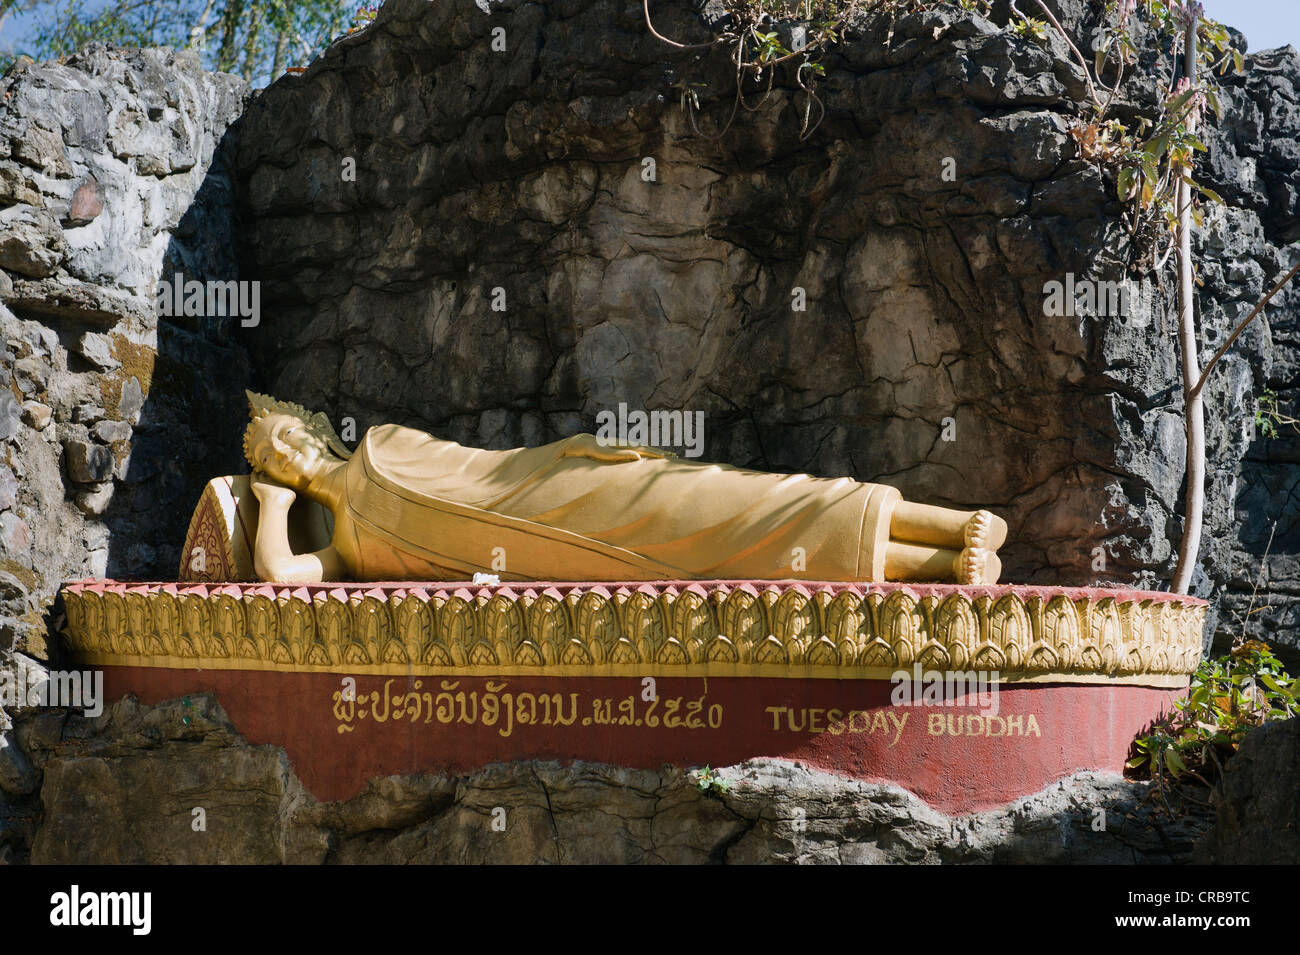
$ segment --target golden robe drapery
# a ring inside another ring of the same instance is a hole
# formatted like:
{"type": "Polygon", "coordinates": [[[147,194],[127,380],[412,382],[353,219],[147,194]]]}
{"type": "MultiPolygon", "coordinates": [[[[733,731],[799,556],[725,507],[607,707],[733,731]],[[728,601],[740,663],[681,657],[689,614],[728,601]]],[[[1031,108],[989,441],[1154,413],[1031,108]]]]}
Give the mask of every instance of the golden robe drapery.
{"type": "Polygon", "coordinates": [[[799,474],[771,474],[668,456],[610,463],[572,454],[594,440],[586,434],[540,447],[498,451],[470,448],[399,425],[369,428],[351,459],[327,478],[327,494],[337,501],[333,542],[356,580],[462,580],[477,572],[496,573],[504,580],[772,579],[882,580],[890,511],[901,495],[891,487],[799,474]]]}

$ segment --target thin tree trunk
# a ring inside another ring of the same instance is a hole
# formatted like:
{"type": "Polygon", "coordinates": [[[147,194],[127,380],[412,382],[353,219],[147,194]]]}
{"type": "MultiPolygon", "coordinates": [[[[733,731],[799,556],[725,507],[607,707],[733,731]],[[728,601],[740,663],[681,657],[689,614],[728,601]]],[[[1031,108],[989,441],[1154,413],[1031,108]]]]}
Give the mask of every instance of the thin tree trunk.
{"type": "Polygon", "coordinates": [[[243,0],[228,0],[222,18],[222,37],[215,66],[218,71],[229,72],[233,70],[236,64],[236,38],[239,25],[240,16],[243,10],[243,0]]]}
{"type": "Polygon", "coordinates": [[[192,47],[198,47],[207,24],[208,19],[211,14],[216,0],[206,0],[205,6],[197,21],[190,29],[188,43],[192,47]]]}
{"type": "Polygon", "coordinates": [[[244,62],[242,74],[246,82],[252,83],[256,70],[257,61],[259,56],[259,47],[258,42],[262,18],[262,11],[260,6],[255,4],[252,9],[252,16],[245,36],[244,53],[244,62]]]}
{"type": "Polygon", "coordinates": [[[277,33],[270,78],[272,82],[284,72],[287,56],[289,38],[287,33],[282,30],[277,33]]]}
{"type": "MultiPolygon", "coordinates": [[[[1197,562],[1203,522],[1205,483],[1205,443],[1203,397],[1198,387],[1201,378],[1193,311],[1194,284],[1191,255],[1190,186],[1180,177],[1176,196],[1179,210],[1179,326],[1187,440],[1185,513],[1184,532],[1180,543],[1178,564],[1172,584],[1173,593],[1187,594],[1197,562]]],[[[1185,45],[1186,73],[1190,86],[1194,87],[1196,80],[1196,23],[1194,18],[1187,30],[1185,45]]],[[[1195,108],[1188,116],[1188,130],[1194,130],[1196,113],[1195,108]]],[[[1183,176],[1190,175],[1190,169],[1182,169],[1183,176]]]]}
{"type": "Polygon", "coordinates": [[[1255,317],[1260,314],[1271,300],[1300,270],[1299,260],[1252,309],[1236,327],[1224,343],[1201,371],[1200,378],[1193,389],[1193,394],[1199,395],[1207,381],[1212,370],[1255,317]]]}

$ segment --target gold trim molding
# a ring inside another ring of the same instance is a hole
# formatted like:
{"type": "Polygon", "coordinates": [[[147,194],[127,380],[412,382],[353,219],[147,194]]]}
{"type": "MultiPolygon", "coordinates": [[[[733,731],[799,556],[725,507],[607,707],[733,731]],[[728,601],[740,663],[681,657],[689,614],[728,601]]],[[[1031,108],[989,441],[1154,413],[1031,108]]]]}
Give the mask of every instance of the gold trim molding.
{"type": "Polygon", "coordinates": [[[1124,683],[1182,688],[1200,660],[1205,602],[1161,593],[1074,588],[748,581],[663,582],[616,584],[329,584],[319,585],[139,583],[87,580],[65,585],[66,635],[79,659],[91,665],[341,673],[354,675],[743,676],[786,678],[885,678],[898,669],[997,671],[1008,682],[1124,683]]]}

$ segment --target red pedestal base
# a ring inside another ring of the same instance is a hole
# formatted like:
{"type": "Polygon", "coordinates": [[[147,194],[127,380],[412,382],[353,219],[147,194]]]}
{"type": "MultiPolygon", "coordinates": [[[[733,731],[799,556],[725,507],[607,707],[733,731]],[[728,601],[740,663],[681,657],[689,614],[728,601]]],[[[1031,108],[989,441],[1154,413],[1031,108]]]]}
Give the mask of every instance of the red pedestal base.
{"type": "Polygon", "coordinates": [[[246,741],[284,747],[304,785],[319,799],[332,802],[356,795],[370,778],[419,772],[465,773],[495,762],[523,760],[593,761],[636,767],[730,765],[754,757],[782,757],[852,778],[900,785],[947,814],[962,814],[1003,805],[1080,770],[1122,771],[1132,738],[1169,707],[1180,691],[1129,685],[1016,684],[1000,686],[992,699],[967,696],[956,705],[893,705],[889,681],[736,677],[658,677],[652,685],[632,677],[356,677],[354,687],[340,674],[106,666],[104,687],[110,701],[132,692],[146,705],[198,692],[214,693],[246,741]]]}

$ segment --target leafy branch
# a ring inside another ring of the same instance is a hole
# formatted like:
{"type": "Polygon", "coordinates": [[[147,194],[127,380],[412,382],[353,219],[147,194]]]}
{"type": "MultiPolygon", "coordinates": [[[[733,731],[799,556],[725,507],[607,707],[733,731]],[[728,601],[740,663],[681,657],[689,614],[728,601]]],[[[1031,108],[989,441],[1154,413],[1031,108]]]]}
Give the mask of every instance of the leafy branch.
{"type": "Polygon", "coordinates": [[[1278,395],[1270,389],[1265,389],[1257,399],[1257,405],[1254,418],[1256,426],[1265,438],[1272,439],[1279,437],[1278,426],[1290,427],[1300,434],[1300,419],[1281,413],[1278,402],[1278,395]]]}
{"type": "Polygon", "coordinates": [[[359,27],[373,18],[374,8],[349,0],[108,0],[90,5],[79,0],[0,0],[0,25],[13,11],[31,16],[29,54],[38,61],[73,54],[94,41],[122,47],[166,46],[197,50],[206,68],[238,73],[251,83],[256,79],[276,79],[292,58],[303,63],[313,59],[352,24],[359,27]]]}
{"type": "MultiPolygon", "coordinates": [[[[1113,172],[1118,198],[1128,204],[1124,219],[1131,236],[1151,238],[1149,268],[1158,273],[1173,252],[1181,214],[1187,210],[1198,227],[1204,220],[1203,200],[1222,203],[1218,194],[1191,177],[1196,155],[1207,150],[1195,131],[1207,109],[1220,121],[1223,115],[1218,78],[1231,69],[1241,71],[1245,64],[1224,26],[1203,16],[1200,4],[1190,0],[1111,0],[1106,4],[1092,62],[1085,57],[1043,0],[1034,1],[1067,45],[1082,72],[1087,89],[1083,113],[1069,129],[1083,160],[1113,172]],[[1123,97],[1124,80],[1144,58],[1167,66],[1170,81],[1162,98],[1129,124],[1110,114],[1123,97]],[[1189,82],[1186,62],[1189,31],[1195,32],[1196,83],[1189,82]],[[1190,189],[1186,203],[1178,200],[1180,184],[1190,189]],[[1139,24],[1147,27],[1141,47],[1138,42],[1139,24]],[[1163,252],[1157,236],[1168,235],[1163,252]]],[[[1015,8],[1022,24],[1036,24],[1015,8]]]]}
{"type": "Polygon", "coordinates": [[[1188,777],[1208,786],[1222,773],[1225,762],[1236,752],[1247,733],[1268,722],[1287,720],[1300,713],[1300,680],[1290,677],[1267,644],[1256,640],[1240,640],[1227,656],[1202,661],[1191,680],[1188,696],[1175,702],[1174,711],[1152,726],[1150,732],[1135,739],[1126,767],[1130,774],[1152,779],[1162,794],[1173,781],[1188,777]]]}

